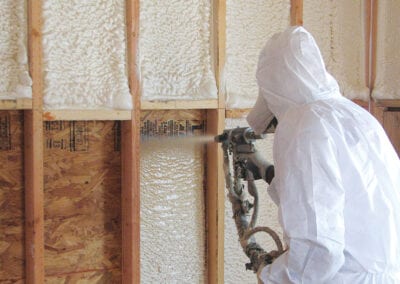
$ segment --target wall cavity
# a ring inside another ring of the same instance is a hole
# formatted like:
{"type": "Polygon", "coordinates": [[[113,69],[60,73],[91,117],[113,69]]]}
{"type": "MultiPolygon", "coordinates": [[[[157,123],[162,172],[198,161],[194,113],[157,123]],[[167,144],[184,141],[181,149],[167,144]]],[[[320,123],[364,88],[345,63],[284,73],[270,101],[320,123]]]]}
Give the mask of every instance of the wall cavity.
{"type": "Polygon", "coordinates": [[[127,76],[126,51],[125,0],[55,1],[43,0],[43,54],[44,90],[44,103],[46,109],[92,109],[105,108],[132,109],[132,100],[129,92],[127,76]]]}
{"type": "Polygon", "coordinates": [[[139,59],[140,77],[142,88],[142,99],[147,100],[196,100],[217,98],[217,92],[212,60],[211,27],[212,17],[210,0],[204,0],[147,1],[143,0],[140,3],[140,24],[139,59]]]}
{"type": "MultiPolygon", "coordinates": [[[[225,283],[233,284],[234,283],[241,283],[250,284],[257,283],[256,275],[251,271],[245,271],[245,263],[249,263],[249,260],[244,253],[238,241],[238,237],[232,214],[231,204],[227,197],[225,200],[225,245],[225,283]]],[[[256,183],[259,193],[259,202],[260,206],[259,215],[257,226],[268,226],[277,232],[282,240],[282,230],[279,224],[278,217],[278,209],[267,193],[267,189],[268,185],[263,181],[257,181],[256,183]]],[[[272,163],[273,159],[272,152],[273,138],[273,134],[268,134],[266,139],[257,141],[256,146],[266,159],[272,163]]],[[[265,233],[260,233],[255,235],[258,242],[265,250],[276,250],[274,243],[265,233]]],[[[226,119],[226,128],[234,128],[238,126],[243,127],[248,126],[247,122],[243,119],[226,119]]]]}
{"type": "Polygon", "coordinates": [[[328,70],[338,80],[342,94],[350,99],[358,99],[369,100],[369,91],[366,85],[366,74],[365,61],[366,55],[364,29],[363,25],[364,17],[364,9],[363,5],[364,1],[352,1],[344,0],[332,1],[304,0],[304,5],[303,10],[304,16],[304,27],[311,32],[320,48],[328,70]]]}
{"type": "Polygon", "coordinates": [[[290,1],[255,0],[245,1],[227,0],[226,7],[226,61],[223,74],[224,80],[223,86],[227,102],[227,108],[252,108],[255,102],[258,94],[258,87],[256,81],[256,70],[259,54],[266,42],[274,33],[282,31],[289,26],[290,20],[290,1]]]}
{"type": "MultiPolygon", "coordinates": [[[[167,135],[178,135],[177,130],[184,127],[174,127],[174,121],[158,124],[152,120],[147,120],[142,127],[142,134],[155,137],[141,141],[141,148],[141,275],[142,283],[205,283],[207,275],[205,261],[205,210],[203,181],[204,183],[204,144],[198,144],[198,140],[193,137],[161,138],[157,132],[169,129],[167,135]]],[[[188,121],[182,125],[188,125],[188,121]]]]}
{"type": "Polygon", "coordinates": [[[400,21],[399,17],[400,13],[400,1],[394,0],[390,0],[386,1],[378,1],[377,42],[376,67],[376,74],[375,85],[372,96],[377,99],[400,99],[400,82],[398,78],[398,73],[400,69],[400,55],[398,49],[400,45],[400,38],[399,33],[400,25],[400,21]]]}
{"type": "Polygon", "coordinates": [[[0,3],[0,75],[0,99],[30,98],[32,95],[31,87],[32,83],[29,73],[27,47],[27,5],[26,0],[2,0],[0,3]]]}

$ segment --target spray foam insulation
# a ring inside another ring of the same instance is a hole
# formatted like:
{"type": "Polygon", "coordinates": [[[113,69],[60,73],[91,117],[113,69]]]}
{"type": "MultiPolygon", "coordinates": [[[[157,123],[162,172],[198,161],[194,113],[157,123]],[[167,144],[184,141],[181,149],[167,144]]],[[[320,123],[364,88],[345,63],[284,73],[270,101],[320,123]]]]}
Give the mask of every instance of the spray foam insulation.
{"type": "Polygon", "coordinates": [[[217,98],[217,91],[213,66],[211,36],[211,23],[212,19],[211,0],[195,0],[153,1],[141,0],[140,5],[139,71],[142,88],[142,99],[147,100],[196,100],[217,98]]]}
{"type": "Polygon", "coordinates": [[[142,140],[141,145],[141,254],[141,278],[143,283],[206,283],[205,255],[205,228],[204,179],[204,144],[198,143],[196,137],[201,141],[204,130],[204,117],[201,111],[156,111],[156,112],[142,112],[141,131],[142,140]]]}
{"type": "Polygon", "coordinates": [[[43,40],[44,104],[46,109],[97,109],[101,108],[132,109],[132,101],[129,91],[127,76],[126,47],[125,0],[54,1],[50,0],[43,0],[43,40]]]}
{"type": "Polygon", "coordinates": [[[398,75],[400,68],[400,55],[398,49],[400,45],[400,37],[399,33],[400,25],[400,1],[396,0],[389,0],[385,1],[378,1],[377,37],[376,66],[376,74],[375,85],[372,96],[377,99],[400,99],[400,82],[398,75]]]}
{"type": "Polygon", "coordinates": [[[223,73],[223,87],[226,94],[227,108],[231,109],[238,108],[252,108],[258,95],[258,88],[256,80],[256,70],[259,54],[266,42],[274,33],[282,31],[289,26],[290,20],[290,1],[255,0],[245,1],[227,0],[226,7],[226,61],[223,73]]]}
{"type": "Polygon", "coordinates": [[[23,113],[19,111],[0,111],[0,233],[0,283],[15,283],[19,281],[23,281],[24,275],[24,202],[23,155],[23,113]]]}
{"type": "MultiPolygon", "coordinates": [[[[257,283],[256,275],[251,270],[245,271],[245,263],[249,262],[248,258],[244,253],[242,248],[238,240],[237,230],[234,222],[231,204],[228,198],[225,198],[225,253],[224,257],[225,261],[225,283],[246,283],[250,284],[257,283]]],[[[259,193],[259,211],[258,220],[256,226],[267,226],[276,231],[282,240],[282,229],[278,220],[278,208],[270,198],[267,192],[268,184],[263,181],[256,181],[256,185],[259,193]]],[[[257,140],[256,145],[257,149],[264,157],[268,161],[273,163],[272,146],[273,148],[273,134],[267,134],[266,138],[262,140],[257,140]]],[[[255,237],[257,241],[266,251],[275,250],[277,249],[272,239],[266,233],[256,233],[255,237]]],[[[226,129],[238,127],[249,127],[245,119],[226,119],[226,129]]],[[[225,192],[227,195],[227,188],[225,192]]]]}
{"type": "Polygon", "coordinates": [[[364,19],[364,10],[363,1],[352,1],[344,0],[332,1],[304,0],[303,5],[303,10],[304,26],[314,37],[320,49],[328,71],[335,77],[339,84],[342,94],[349,99],[356,99],[369,100],[369,90],[366,86],[366,69],[365,65],[366,51],[363,21],[364,19]]]}
{"type": "Polygon", "coordinates": [[[2,0],[0,3],[0,75],[0,99],[5,99],[28,98],[32,97],[32,91],[31,87],[32,83],[28,70],[27,37],[27,5],[26,0],[2,0]]]}
{"type": "Polygon", "coordinates": [[[121,269],[121,179],[120,138],[120,122],[104,121],[53,121],[44,123],[44,193],[45,267],[46,279],[52,279],[58,283],[70,283],[66,280],[81,274],[80,280],[110,279],[100,283],[120,283],[121,269]]]}

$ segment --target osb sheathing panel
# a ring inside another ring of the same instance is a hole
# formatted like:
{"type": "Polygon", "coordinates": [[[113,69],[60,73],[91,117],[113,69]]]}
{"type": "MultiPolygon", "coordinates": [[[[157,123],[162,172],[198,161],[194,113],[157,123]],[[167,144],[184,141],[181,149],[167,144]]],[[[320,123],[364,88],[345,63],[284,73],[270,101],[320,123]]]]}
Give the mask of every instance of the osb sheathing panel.
{"type": "Polygon", "coordinates": [[[92,271],[80,273],[74,273],[66,275],[46,277],[46,283],[50,284],[55,283],[59,284],[76,283],[92,283],[101,284],[120,283],[116,279],[121,279],[121,272],[119,268],[115,270],[99,271],[92,271]]]}
{"type": "Polygon", "coordinates": [[[141,130],[142,135],[141,150],[141,278],[143,283],[206,283],[205,246],[205,215],[204,192],[204,138],[196,134],[204,134],[203,111],[151,111],[142,113],[141,130]]]}
{"type": "Polygon", "coordinates": [[[398,111],[385,111],[383,115],[383,125],[385,130],[397,152],[400,158],[400,110],[398,111]]]}
{"type": "Polygon", "coordinates": [[[98,280],[93,283],[120,283],[120,275],[107,273],[103,277],[104,270],[121,269],[121,205],[120,128],[118,122],[93,121],[89,122],[81,121],[57,121],[44,123],[44,140],[45,144],[44,159],[44,172],[45,192],[44,196],[45,212],[45,268],[46,278],[58,283],[66,283],[69,277],[79,277],[70,274],[85,272],[86,277],[96,279],[107,279],[113,275],[112,280],[104,282],[98,280]]]}
{"type": "MultiPolygon", "coordinates": [[[[225,262],[225,283],[235,283],[252,284],[257,283],[256,275],[251,271],[245,269],[245,263],[249,262],[240,245],[235,224],[232,217],[233,215],[229,198],[225,198],[225,250],[224,254],[225,262]]],[[[267,192],[267,183],[260,180],[255,182],[259,193],[259,212],[257,226],[268,226],[277,232],[282,239],[283,232],[278,220],[278,209],[269,196],[267,192]]],[[[267,161],[273,163],[273,158],[272,151],[274,138],[273,134],[268,134],[266,138],[261,140],[257,140],[256,145],[257,149],[267,161]]],[[[259,244],[268,251],[276,249],[273,240],[263,233],[258,233],[255,236],[259,244]]],[[[227,119],[225,124],[227,128],[244,127],[248,125],[245,119],[227,119]]],[[[227,190],[224,191],[227,195],[227,190]]]]}
{"type": "Polygon", "coordinates": [[[24,277],[24,199],[23,176],[23,114],[19,111],[0,111],[0,283],[20,283],[24,277]]]}

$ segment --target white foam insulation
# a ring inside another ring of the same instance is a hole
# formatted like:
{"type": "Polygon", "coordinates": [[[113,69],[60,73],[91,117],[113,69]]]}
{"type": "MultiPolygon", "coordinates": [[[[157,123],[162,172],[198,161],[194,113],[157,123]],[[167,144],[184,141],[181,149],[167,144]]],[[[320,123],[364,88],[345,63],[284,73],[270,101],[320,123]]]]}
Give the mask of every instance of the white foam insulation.
{"type": "Polygon", "coordinates": [[[190,100],[217,99],[217,92],[212,58],[211,29],[212,16],[210,0],[176,0],[172,1],[156,0],[152,1],[146,0],[140,0],[139,66],[143,100],[190,100]]]}
{"type": "Polygon", "coordinates": [[[61,1],[43,0],[43,61],[44,83],[44,105],[46,109],[100,109],[104,108],[127,109],[132,109],[132,101],[129,91],[127,75],[126,48],[125,0],[111,0],[61,1]]]}
{"type": "Polygon", "coordinates": [[[31,90],[32,81],[29,74],[27,47],[27,4],[26,0],[2,0],[0,3],[0,86],[0,99],[30,98],[32,95],[32,88],[31,90]]]}
{"type": "Polygon", "coordinates": [[[400,62],[400,55],[399,51],[400,41],[400,36],[399,32],[400,28],[400,1],[396,0],[389,0],[385,1],[378,1],[377,37],[376,66],[376,73],[375,86],[371,96],[377,99],[400,99],[400,82],[399,78],[400,62]]]}
{"type": "Polygon", "coordinates": [[[303,5],[303,15],[304,27],[314,36],[324,58],[327,69],[338,81],[342,94],[349,99],[356,99],[369,100],[369,90],[366,86],[366,65],[365,67],[366,49],[363,20],[364,18],[364,9],[363,5],[364,1],[356,1],[340,0],[334,1],[304,0],[303,5]]]}
{"type": "MultiPolygon", "coordinates": [[[[257,276],[251,271],[245,271],[245,265],[249,260],[244,253],[239,243],[231,207],[232,206],[227,197],[225,200],[225,242],[224,246],[225,272],[225,283],[233,284],[235,283],[252,284],[257,283],[257,276]]],[[[278,220],[278,209],[269,196],[267,192],[268,184],[261,180],[255,182],[259,193],[259,214],[257,226],[267,226],[276,231],[282,240],[283,232],[278,220]]],[[[273,159],[272,151],[273,141],[273,134],[268,134],[266,138],[256,142],[256,147],[263,155],[266,160],[272,163],[273,159]]],[[[255,236],[259,244],[268,251],[277,249],[274,243],[265,233],[258,233],[255,236]]],[[[226,119],[226,128],[244,127],[248,125],[245,119],[226,119]]]]}
{"type": "Polygon", "coordinates": [[[223,73],[223,88],[226,98],[226,107],[230,109],[239,108],[252,108],[255,102],[258,94],[258,88],[255,77],[257,64],[260,51],[267,41],[274,33],[282,31],[290,25],[290,0],[279,1],[267,0],[250,0],[248,1],[226,0],[226,61],[223,73]]]}
{"type": "Polygon", "coordinates": [[[142,283],[206,283],[205,244],[205,212],[203,183],[204,175],[204,147],[198,144],[190,142],[185,143],[185,138],[169,139],[158,139],[141,142],[141,275],[142,283]]]}

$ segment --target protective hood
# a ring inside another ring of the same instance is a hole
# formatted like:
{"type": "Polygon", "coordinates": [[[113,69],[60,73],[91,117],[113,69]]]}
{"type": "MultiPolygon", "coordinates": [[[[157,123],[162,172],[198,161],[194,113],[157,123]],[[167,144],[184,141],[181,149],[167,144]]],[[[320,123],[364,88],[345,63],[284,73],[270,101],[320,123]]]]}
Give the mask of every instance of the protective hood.
{"type": "Polygon", "coordinates": [[[256,76],[260,92],[256,103],[253,109],[248,116],[247,119],[251,127],[258,133],[264,132],[271,118],[271,112],[277,117],[278,121],[283,117],[287,110],[298,105],[302,105],[336,96],[341,96],[339,92],[339,87],[336,81],[326,70],[324,62],[319,49],[312,35],[302,27],[291,27],[281,33],[276,34],[270,38],[260,54],[256,76]]]}

